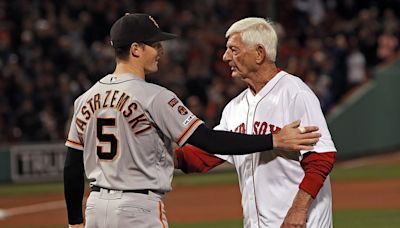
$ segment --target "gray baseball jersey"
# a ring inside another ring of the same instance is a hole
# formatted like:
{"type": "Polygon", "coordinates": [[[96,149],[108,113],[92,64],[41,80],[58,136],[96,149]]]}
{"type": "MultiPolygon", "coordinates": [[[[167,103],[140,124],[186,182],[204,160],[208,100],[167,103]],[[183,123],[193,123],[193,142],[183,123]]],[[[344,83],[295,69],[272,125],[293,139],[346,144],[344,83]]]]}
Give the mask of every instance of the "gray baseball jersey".
{"type": "Polygon", "coordinates": [[[157,85],[146,82],[142,79],[131,74],[115,75],[110,74],[104,77],[91,88],[77,99],[74,104],[74,113],[66,146],[83,151],[85,172],[91,184],[107,188],[120,190],[153,189],[162,192],[167,192],[171,190],[171,182],[174,168],[172,142],[182,146],[194,131],[202,122],[186,108],[173,92],[157,85]]]}

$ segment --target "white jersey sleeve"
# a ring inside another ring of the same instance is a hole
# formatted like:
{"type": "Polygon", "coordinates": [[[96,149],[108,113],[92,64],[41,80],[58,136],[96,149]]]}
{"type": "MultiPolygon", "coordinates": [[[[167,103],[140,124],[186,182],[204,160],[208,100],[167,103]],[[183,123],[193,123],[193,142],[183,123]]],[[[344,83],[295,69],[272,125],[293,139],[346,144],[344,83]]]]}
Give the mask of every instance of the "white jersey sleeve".
{"type": "Polygon", "coordinates": [[[203,122],[194,115],[182,102],[174,93],[168,90],[163,90],[155,96],[148,108],[152,119],[164,134],[166,135],[174,141],[180,146],[184,145],[186,141],[197,128],[197,127],[203,123],[203,122]]]}
{"type": "MultiPolygon", "coordinates": [[[[288,119],[296,120],[301,119],[301,126],[308,126],[313,125],[319,127],[319,131],[322,136],[314,147],[314,152],[336,152],[336,149],[332,140],[328,127],[321,109],[320,104],[318,99],[312,91],[303,91],[298,92],[294,98],[289,106],[288,110],[295,110],[290,114],[294,115],[288,119]]],[[[301,151],[301,155],[307,152],[309,151],[301,151]]]]}
{"type": "MultiPolygon", "coordinates": [[[[228,125],[227,122],[227,116],[229,113],[228,109],[230,108],[229,103],[224,109],[222,113],[222,114],[219,125],[218,125],[213,128],[214,130],[225,131],[229,131],[228,125]]],[[[232,155],[221,155],[215,154],[215,156],[216,156],[227,161],[232,164],[234,163],[232,155]]]]}

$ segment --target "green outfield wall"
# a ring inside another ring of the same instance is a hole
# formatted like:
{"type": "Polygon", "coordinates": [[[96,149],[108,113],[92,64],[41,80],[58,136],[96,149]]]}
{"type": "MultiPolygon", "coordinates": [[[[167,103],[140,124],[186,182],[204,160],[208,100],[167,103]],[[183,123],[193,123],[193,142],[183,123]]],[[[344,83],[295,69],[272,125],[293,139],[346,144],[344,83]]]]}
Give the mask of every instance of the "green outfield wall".
{"type": "Polygon", "coordinates": [[[388,66],[382,67],[375,70],[372,80],[357,91],[347,100],[333,111],[327,117],[330,130],[338,151],[338,159],[344,159],[361,156],[367,154],[380,153],[395,150],[400,148],[400,136],[399,132],[400,126],[400,59],[388,66]]]}

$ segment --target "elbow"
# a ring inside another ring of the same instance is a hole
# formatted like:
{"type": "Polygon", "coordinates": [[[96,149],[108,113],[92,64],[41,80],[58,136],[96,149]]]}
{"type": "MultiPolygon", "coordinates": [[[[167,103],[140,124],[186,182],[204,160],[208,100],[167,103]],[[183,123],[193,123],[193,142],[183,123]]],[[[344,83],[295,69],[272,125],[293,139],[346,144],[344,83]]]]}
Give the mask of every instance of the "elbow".
{"type": "Polygon", "coordinates": [[[76,181],[84,181],[84,172],[83,167],[82,167],[64,166],[63,174],[63,178],[65,183],[68,183],[76,181]]]}

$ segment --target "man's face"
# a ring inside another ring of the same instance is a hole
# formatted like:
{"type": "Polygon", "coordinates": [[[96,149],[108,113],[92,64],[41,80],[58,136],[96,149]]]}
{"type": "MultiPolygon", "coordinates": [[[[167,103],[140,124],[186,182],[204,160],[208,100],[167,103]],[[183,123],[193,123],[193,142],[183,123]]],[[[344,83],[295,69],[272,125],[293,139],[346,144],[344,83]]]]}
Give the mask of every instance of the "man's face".
{"type": "Polygon", "coordinates": [[[149,44],[145,44],[143,54],[143,58],[144,68],[145,74],[153,73],[158,71],[158,62],[160,58],[163,54],[163,48],[160,42],[156,42],[158,43],[149,44]]]}
{"type": "Polygon", "coordinates": [[[250,73],[256,71],[256,62],[255,60],[257,52],[256,52],[255,48],[251,48],[244,44],[239,33],[236,33],[231,35],[228,39],[226,46],[227,48],[223,56],[223,61],[227,62],[230,67],[232,72],[231,76],[241,78],[243,79],[248,77],[250,73]]]}

